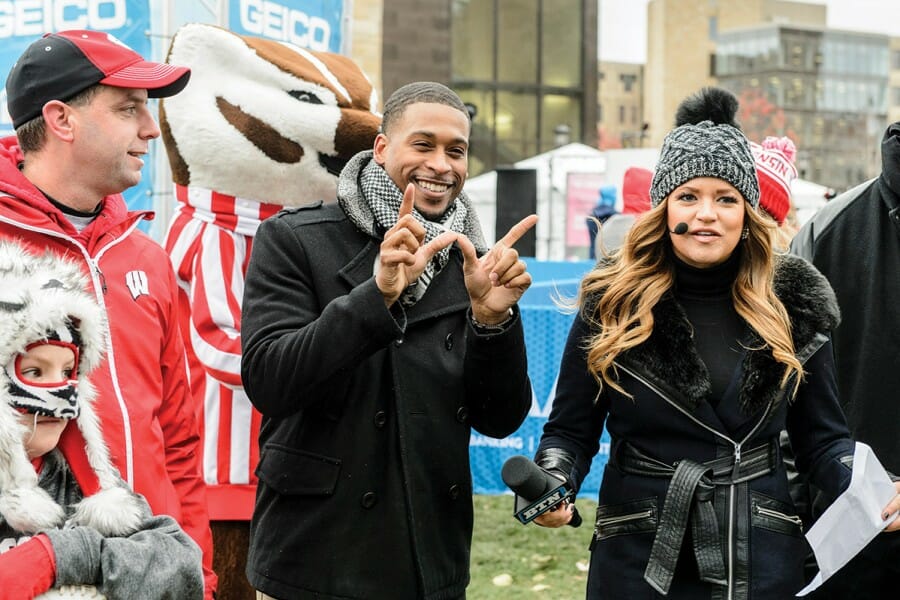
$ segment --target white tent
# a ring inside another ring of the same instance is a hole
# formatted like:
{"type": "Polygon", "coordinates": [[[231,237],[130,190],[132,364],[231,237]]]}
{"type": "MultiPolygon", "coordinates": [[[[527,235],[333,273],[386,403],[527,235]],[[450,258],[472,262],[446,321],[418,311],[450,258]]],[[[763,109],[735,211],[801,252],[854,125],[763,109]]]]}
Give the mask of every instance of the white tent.
{"type": "Polygon", "coordinates": [[[827,203],[826,194],[831,191],[828,187],[805,180],[797,178],[791,183],[791,189],[792,201],[796,209],[798,225],[803,225],[807,221],[822,207],[827,203]]]}
{"type": "MultiPolygon", "coordinates": [[[[536,257],[543,260],[559,260],[564,256],[565,232],[565,197],[567,176],[569,172],[586,173],[604,173],[606,169],[606,158],[601,150],[579,143],[571,143],[550,151],[516,162],[513,166],[518,169],[535,169],[538,185],[536,210],[539,220],[536,230],[536,257]]],[[[489,243],[495,242],[496,202],[496,171],[491,171],[467,181],[464,189],[475,205],[489,243]]]]}

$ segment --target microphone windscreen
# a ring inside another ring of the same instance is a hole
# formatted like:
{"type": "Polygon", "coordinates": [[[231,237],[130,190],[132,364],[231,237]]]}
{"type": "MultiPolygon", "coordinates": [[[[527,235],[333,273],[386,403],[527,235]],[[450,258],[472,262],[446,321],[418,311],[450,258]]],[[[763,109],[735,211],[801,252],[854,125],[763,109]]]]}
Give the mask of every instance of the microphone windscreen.
{"type": "Polygon", "coordinates": [[[678,235],[681,235],[687,232],[689,228],[687,224],[683,222],[678,222],[672,232],[678,235]]]}
{"type": "Polygon", "coordinates": [[[501,471],[501,476],[505,484],[518,495],[528,500],[535,500],[541,497],[548,489],[548,478],[552,477],[525,456],[517,455],[509,458],[504,464],[501,471]]]}

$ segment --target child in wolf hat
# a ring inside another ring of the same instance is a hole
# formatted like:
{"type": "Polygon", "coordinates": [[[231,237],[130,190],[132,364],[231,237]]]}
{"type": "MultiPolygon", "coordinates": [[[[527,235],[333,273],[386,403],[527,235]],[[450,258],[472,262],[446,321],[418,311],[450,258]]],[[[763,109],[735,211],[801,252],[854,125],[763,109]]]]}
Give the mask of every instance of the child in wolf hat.
{"type": "Polygon", "coordinates": [[[0,600],[33,598],[56,587],[91,585],[108,598],[203,598],[200,550],[170,516],[152,516],[144,499],[127,488],[112,465],[93,406],[95,392],[87,377],[104,357],[106,324],[101,308],[85,290],[86,281],[78,266],[50,253],[34,257],[15,244],[3,241],[0,245],[0,600]]]}

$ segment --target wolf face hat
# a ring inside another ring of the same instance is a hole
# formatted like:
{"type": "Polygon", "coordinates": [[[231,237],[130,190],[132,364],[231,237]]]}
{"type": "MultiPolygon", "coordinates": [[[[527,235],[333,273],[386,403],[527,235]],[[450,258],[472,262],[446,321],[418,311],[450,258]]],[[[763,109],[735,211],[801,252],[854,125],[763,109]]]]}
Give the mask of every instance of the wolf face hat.
{"type": "Polygon", "coordinates": [[[73,524],[91,526],[104,535],[125,535],[139,528],[142,511],[138,498],[125,488],[110,460],[93,404],[96,393],[87,376],[104,358],[106,323],[101,308],[87,290],[87,280],[78,265],[50,253],[36,256],[12,242],[0,242],[0,397],[0,497],[0,516],[17,531],[31,533],[62,525],[65,513],[38,484],[38,477],[28,457],[24,442],[28,430],[22,423],[20,410],[70,419],[60,438],[58,446],[84,495],[71,518],[73,524]],[[41,343],[59,343],[77,348],[79,355],[71,394],[41,394],[16,374],[17,359],[31,347],[41,343]]]}

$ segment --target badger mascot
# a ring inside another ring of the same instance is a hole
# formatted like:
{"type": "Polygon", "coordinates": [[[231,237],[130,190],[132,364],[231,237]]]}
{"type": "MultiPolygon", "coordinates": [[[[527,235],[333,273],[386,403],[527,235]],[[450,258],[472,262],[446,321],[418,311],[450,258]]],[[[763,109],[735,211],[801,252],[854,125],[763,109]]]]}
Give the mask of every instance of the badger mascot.
{"type": "Polygon", "coordinates": [[[371,148],[380,122],[373,85],[354,62],[341,55],[304,49],[277,41],[239,35],[213,26],[192,23],[181,28],[173,38],[167,62],[191,67],[192,79],[183,92],[160,103],[160,124],[175,185],[177,206],[165,240],[180,286],[181,326],[187,349],[192,388],[204,428],[204,475],[209,488],[209,504],[214,540],[214,567],[219,577],[219,598],[227,598],[229,588],[250,592],[244,573],[255,490],[259,417],[246,396],[240,378],[241,340],[241,304],[245,275],[254,236],[260,222],[283,208],[336,199],[337,177],[344,163],[357,152],[371,148]]]}

